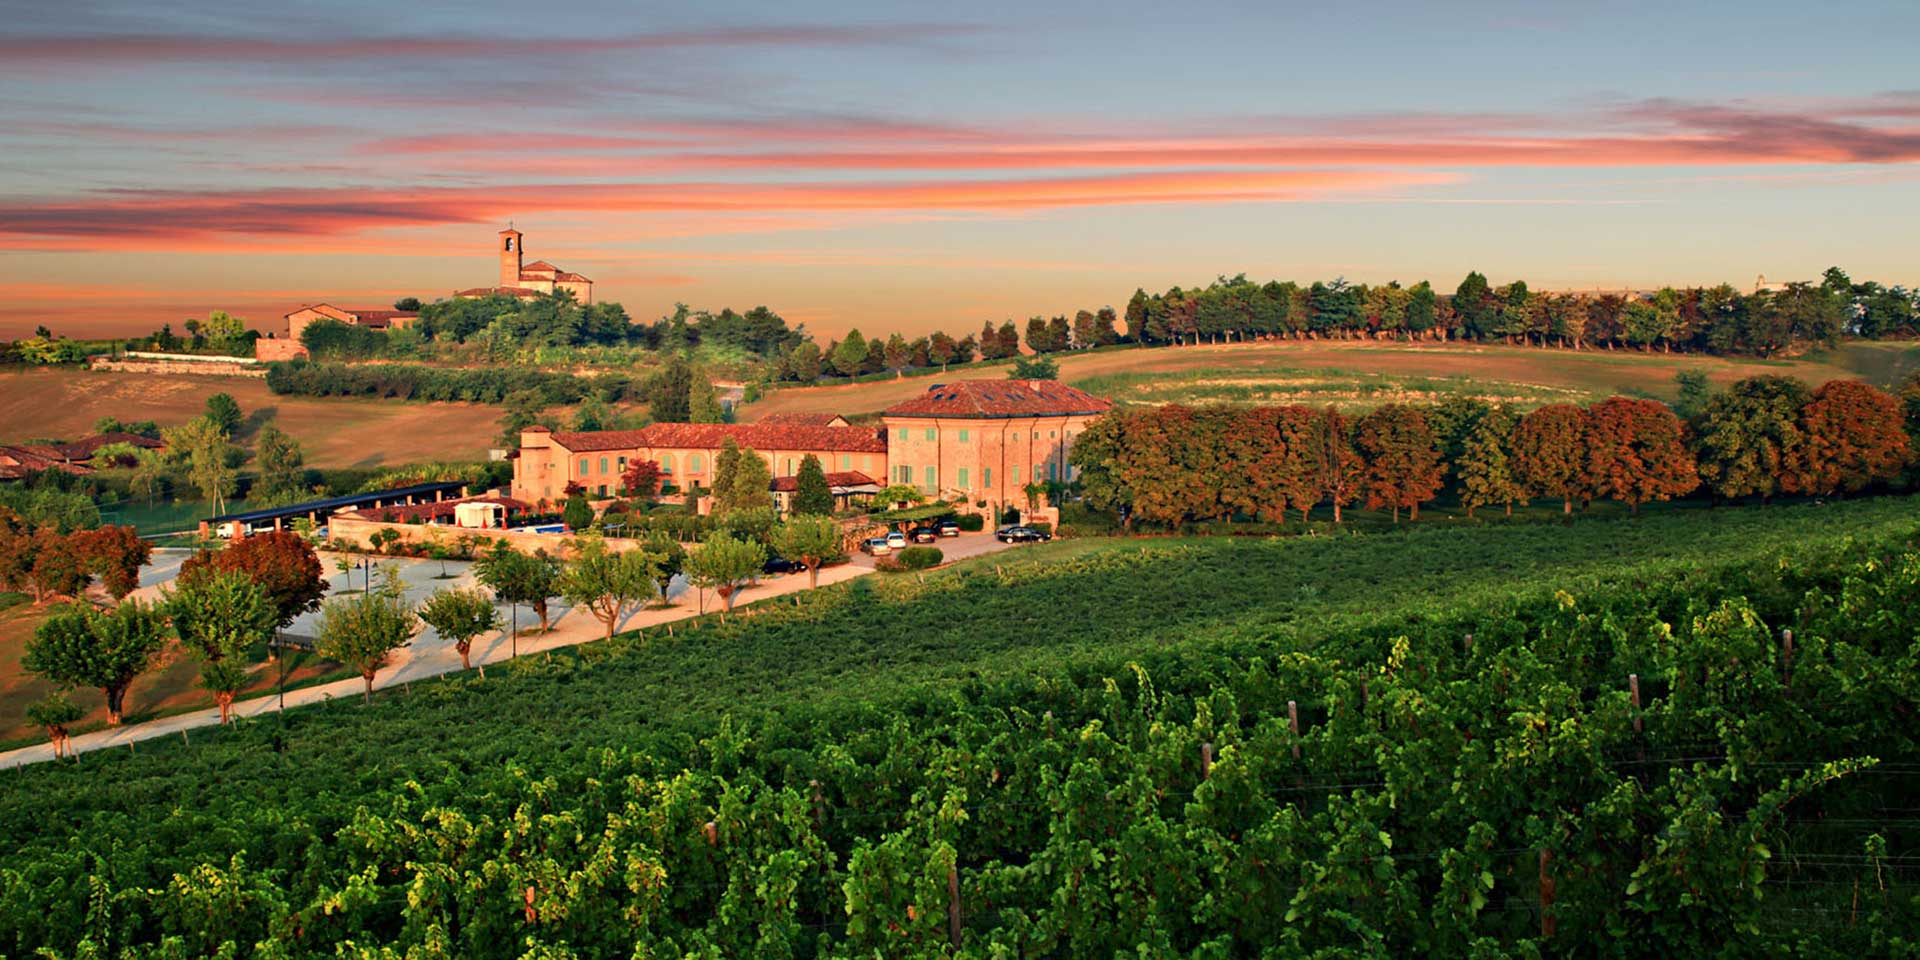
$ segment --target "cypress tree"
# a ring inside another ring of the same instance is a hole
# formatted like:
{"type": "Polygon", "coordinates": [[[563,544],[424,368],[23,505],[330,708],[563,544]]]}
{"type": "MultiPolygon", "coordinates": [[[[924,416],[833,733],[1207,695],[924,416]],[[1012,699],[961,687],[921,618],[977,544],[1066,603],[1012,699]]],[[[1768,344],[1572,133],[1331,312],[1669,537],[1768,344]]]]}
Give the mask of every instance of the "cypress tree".
{"type": "Polygon", "coordinates": [[[831,515],[833,508],[833,497],[820,461],[811,453],[803,458],[797,473],[797,491],[790,511],[796,515],[831,515]]]}

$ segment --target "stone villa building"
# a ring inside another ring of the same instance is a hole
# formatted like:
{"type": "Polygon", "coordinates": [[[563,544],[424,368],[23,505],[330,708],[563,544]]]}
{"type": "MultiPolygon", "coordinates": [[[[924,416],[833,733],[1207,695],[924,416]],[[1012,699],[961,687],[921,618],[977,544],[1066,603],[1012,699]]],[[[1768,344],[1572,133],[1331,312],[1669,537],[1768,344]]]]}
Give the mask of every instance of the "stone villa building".
{"type": "Polygon", "coordinates": [[[680,488],[711,485],[713,461],[728,439],[765,457],[778,489],[783,478],[796,476],[802,458],[811,453],[846,486],[910,484],[932,498],[960,500],[983,509],[1025,503],[1027,483],[1073,479],[1067,458],[1074,439],[1091,421],[1111,409],[1111,402],[1052,380],[975,380],[933,385],[924,393],[885,410],[880,427],[850,425],[833,415],[775,415],[751,424],[657,424],[633,431],[555,432],[539,426],[524,431],[514,458],[513,497],[532,503],[564,500],[567,485],[578,483],[592,495],[614,495],[628,463],[636,459],[658,461],[665,480],[680,488]]]}
{"type": "Polygon", "coordinates": [[[563,270],[544,260],[524,264],[524,235],[510,226],[498,234],[497,254],[500,263],[497,286],[466,289],[455,293],[454,297],[471,298],[501,295],[527,299],[564,290],[572,293],[576,302],[582,305],[591,304],[593,282],[583,275],[563,270]]]}

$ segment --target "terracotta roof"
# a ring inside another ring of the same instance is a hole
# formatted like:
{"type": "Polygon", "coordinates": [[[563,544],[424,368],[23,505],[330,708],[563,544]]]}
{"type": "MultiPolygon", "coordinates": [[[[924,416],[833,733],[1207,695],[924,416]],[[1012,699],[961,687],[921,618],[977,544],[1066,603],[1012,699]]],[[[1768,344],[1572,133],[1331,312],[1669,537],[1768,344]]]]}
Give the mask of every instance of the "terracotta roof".
{"type": "Polygon", "coordinates": [[[590,283],[593,282],[581,274],[565,271],[558,271],[553,279],[557,282],[573,282],[590,283]]]}
{"type": "Polygon", "coordinates": [[[638,430],[551,434],[553,442],[573,452],[645,448],[718,450],[731,437],[740,447],[750,447],[764,453],[779,450],[822,450],[827,451],[885,453],[887,448],[883,432],[876,428],[766,424],[700,424],[660,423],[638,430]]]}
{"type": "MultiPolygon", "coordinates": [[[[859,471],[825,472],[825,478],[830,489],[863,486],[880,486],[876,480],[859,471]]],[[[795,475],[775,477],[770,484],[770,490],[778,492],[798,492],[798,479],[795,475]]]]}
{"type": "Polygon", "coordinates": [[[13,446],[0,446],[0,479],[23,479],[27,474],[51,470],[58,470],[75,474],[92,473],[88,468],[67,463],[25,447],[13,446]]]}
{"type": "Polygon", "coordinates": [[[886,409],[882,415],[970,418],[1000,418],[1104,413],[1112,407],[1112,402],[1054,380],[973,380],[933,385],[925,393],[886,409]]]}
{"type": "Polygon", "coordinates": [[[757,422],[763,425],[780,425],[825,426],[836,425],[836,421],[844,422],[840,415],[827,413],[776,412],[761,418],[757,422]]]}
{"type": "Polygon", "coordinates": [[[349,322],[352,316],[350,312],[327,303],[323,302],[309,305],[304,305],[283,316],[288,319],[295,314],[307,311],[314,311],[344,322],[349,322]]]}
{"type": "Polygon", "coordinates": [[[522,267],[522,273],[533,272],[549,272],[558,271],[557,267],[543,260],[538,260],[530,264],[527,264],[522,267]]]}
{"type": "Polygon", "coordinates": [[[353,310],[352,313],[357,317],[360,324],[370,327],[378,327],[389,326],[396,320],[417,318],[417,312],[411,311],[389,310],[353,310]]]}
{"type": "Polygon", "coordinates": [[[536,297],[544,295],[541,291],[524,287],[483,287],[456,291],[454,297],[482,297],[495,295],[510,296],[519,298],[536,297]]]}
{"type": "Polygon", "coordinates": [[[160,440],[125,432],[112,432],[88,437],[66,443],[49,445],[49,449],[65,460],[87,460],[92,458],[99,448],[112,444],[123,443],[145,449],[161,449],[164,445],[160,440]]]}

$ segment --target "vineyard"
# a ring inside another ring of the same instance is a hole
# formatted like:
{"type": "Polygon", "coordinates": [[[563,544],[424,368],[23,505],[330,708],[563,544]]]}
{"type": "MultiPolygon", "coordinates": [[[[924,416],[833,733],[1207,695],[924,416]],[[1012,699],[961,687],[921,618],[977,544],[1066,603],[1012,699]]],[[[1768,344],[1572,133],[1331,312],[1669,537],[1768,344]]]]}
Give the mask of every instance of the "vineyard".
{"type": "Polygon", "coordinates": [[[918,576],[853,581],[671,636],[631,634],[487,677],[434,682],[380,701],[256,721],[204,739],[5,775],[0,793],[0,953],[65,957],[330,956],[942,956],[1024,957],[1909,955],[1920,948],[1919,726],[1920,534],[1913,498],[1672,513],[1629,521],[1421,528],[1378,535],[1063,543],[918,576]]]}

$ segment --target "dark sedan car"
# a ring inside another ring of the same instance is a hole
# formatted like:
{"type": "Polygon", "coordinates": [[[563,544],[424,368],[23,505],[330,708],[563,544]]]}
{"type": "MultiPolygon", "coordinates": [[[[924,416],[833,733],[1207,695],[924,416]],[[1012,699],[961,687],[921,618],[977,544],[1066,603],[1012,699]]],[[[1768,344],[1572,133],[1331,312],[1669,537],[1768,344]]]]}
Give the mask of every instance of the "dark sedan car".
{"type": "Polygon", "coordinates": [[[805,571],[805,565],[796,561],[777,556],[772,556],[763,565],[763,572],[769,574],[784,574],[805,571]]]}
{"type": "Polygon", "coordinates": [[[1006,543],[1044,542],[1052,539],[1050,533],[1040,531],[1028,526],[1011,526],[1001,528],[995,532],[996,539],[1006,543]]]}
{"type": "Polygon", "coordinates": [[[961,534],[961,529],[958,523],[954,521],[949,520],[947,521],[942,521],[936,525],[938,536],[943,537],[957,537],[961,534]]]}
{"type": "Polygon", "coordinates": [[[922,526],[911,529],[908,534],[909,539],[915,543],[934,543],[939,535],[937,529],[931,526],[922,526]]]}

